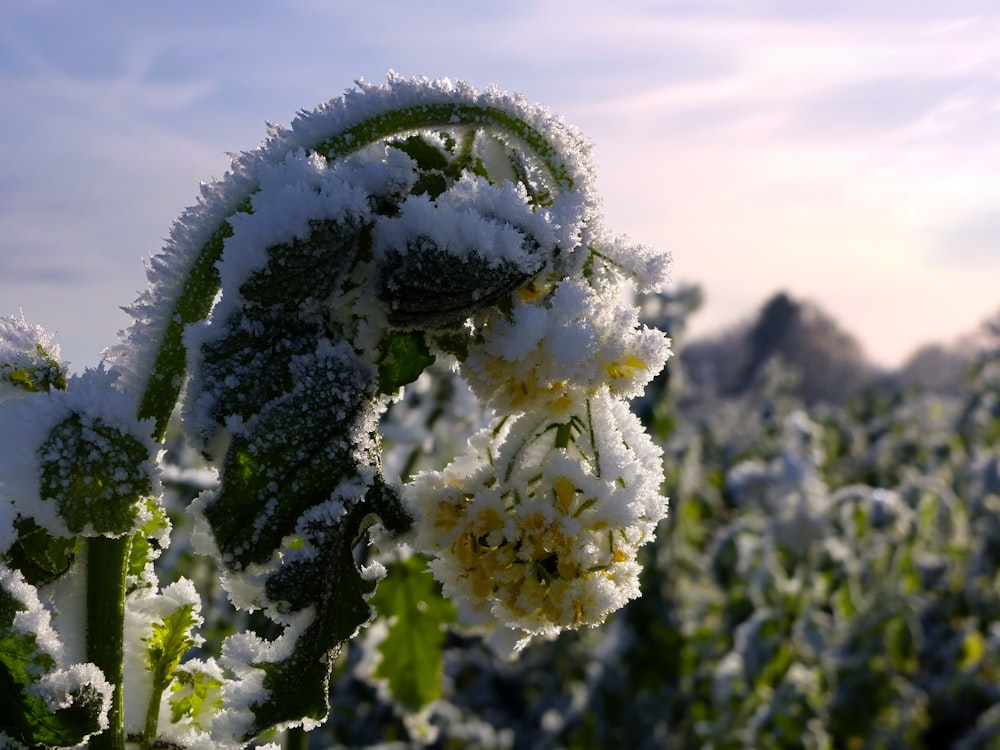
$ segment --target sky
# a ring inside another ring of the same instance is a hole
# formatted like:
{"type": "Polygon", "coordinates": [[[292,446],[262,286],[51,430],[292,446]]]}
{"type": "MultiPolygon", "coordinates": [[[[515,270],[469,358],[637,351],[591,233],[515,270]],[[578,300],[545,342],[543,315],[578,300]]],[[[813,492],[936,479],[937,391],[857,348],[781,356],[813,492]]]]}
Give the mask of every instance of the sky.
{"type": "Polygon", "coordinates": [[[706,303],[692,319],[688,336],[708,335],[749,318],[772,293],[782,290],[817,303],[858,339],[870,361],[896,367],[920,345],[967,334],[1000,309],[1000,6],[995,0],[689,0],[685,2],[546,0],[334,3],[324,0],[169,2],[35,0],[0,4],[0,240],[0,315],[18,315],[53,330],[72,371],[95,365],[130,320],[123,310],[145,286],[144,261],[160,250],[175,218],[196,200],[200,182],[223,176],[232,154],[261,144],[269,121],[287,125],[297,112],[340,95],[357,80],[382,82],[390,69],[403,76],[447,77],[518,92],[560,114],[593,141],[597,181],[609,230],[673,252],[675,283],[701,285],[706,303]]]}

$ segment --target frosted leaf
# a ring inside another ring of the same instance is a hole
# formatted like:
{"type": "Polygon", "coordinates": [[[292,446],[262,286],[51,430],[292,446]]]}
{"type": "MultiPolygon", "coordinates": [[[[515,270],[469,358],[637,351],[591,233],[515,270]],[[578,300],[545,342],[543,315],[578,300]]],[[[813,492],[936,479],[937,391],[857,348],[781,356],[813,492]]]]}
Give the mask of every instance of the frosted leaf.
{"type": "Polygon", "coordinates": [[[627,239],[620,237],[599,246],[600,257],[605,260],[609,269],[620,274],[623,280],[632,282],[637,293],[664,292],[670,281],[671,261],[671,254],[657,248],[633,243],[627,239]]]}
{"type": "Polygon", "coordinates": [[[29,393],[53,389],[61,390],[66,388],[65,366],[60,360],[59,346],[53,343],[54,335],[42,327],[27,323],[22,311],[19,317],[0,317],[0,402],[29,393]]]}
{"type": "Polygon", "coordinates": [[[20,572],[0,566],[0,588],[12,601],[12,605],[16,611],[12,620],[12,630],[18,634],[33,636],[38,650],[49,657],[54,665],[63,664],[63,645],[56,631],[51,624],[51,615],[39,600],[35,587],[29,585],[20,572]]]}
{"type": "MultiPolygon", "coordinates": [[[[282,635],[274,641],[265,640],[252,633],[237,634],[224,642],[220,665],[233,673],[235,679],[227,680],[223,688],[224,710],[215,718],[212,728],[212,738],[224,746],[241,743],[261,732],[262,721],[259,712],[267,709],[273,697],[271,689],[266,686],[267,672],[260,665],[281,663],[293,657],[300,640],[308,634],[309,627],[315,620],[315,611],[303,611],[289,624],[282,635]]],[[[300,719],[283,722],[268,722],[263,726],[295,726],[303,723],[300,719]]],[[[311,720],[305,719],[307,728],[315,727],[321,717],[315,717],[311,720]]]]}
{"type": "Polygon", "coordinates": [[[191,746],[199,739],[207,739],[216,714],[223,706],[222,689],[226,680],[225,673],[213,658],[205,660],[191,659],[183,663],[177,669],[164,712],[169,708],[169,720],[161,713],[161,736],[184,746],[191,746]]]}
{"type": "MultiPolygon", "coordinates": [[[[187,613],[184,619],[189,625],[186,639],[192,647],[198,645],[204,640],[193,631],[202,624],[200,597],[192,581],[182,578],[157,592],[146,589],[139,589],[129,595],[126,601],[125,623],[124,688],[128,698],[125,703],[125,725],[128,732],[139,733],[143,730],[147,708],[153,688],[148,654],[149,642],[153,635],[155,626],[161,626],[167,618],[183,610],[187,613]]],[[[167,727],[170,722],[168,702],[164,698],[160,705],[160,728],[167,727]]]]}
{"type": "Polygon", "coordinates": [[[69,380],[67,390],[35,394],[28,398],[0,403],[0,442],[6,449],[0,453],[0,498],[7,498],[22,518],[30,518],[53,536],[120,534],[131,530],[140,513],[136,501],[153,492],[155,471],[150,458],[155,451],[144,424],[135,421],[133,400],[113,387],[114,375],[104,370],[90,370],[69,380]]]}
{"type": "Polygon", "coordinates": [[[635,550],[649,539],[667,504],[659,494],[660,455],[622,402],[641,392],[670,354],[664,334],[641,326],[626,294],[628,283],[650,288],[663,281],[669,259],[606,237],[599,212],[586,140],[556,116],[496,88],[478,92],[466,83],[390,77],[383,86],[364,85],[295,119],[288,129],[272,126],[263,147],[237,156],[224,179],[203,187],[199,203],[179,217],[164,251],[149,262],[150,289],[130,310],[136,321],[109,357],[126,391],[140,393],[137,414],[155,419],[154,435],[161,435],[181,389],[187,390],[182,420],[198,448],[220,465],[219,485],[195,502],[197,545],[217,555],[224,583],[238,606],[262,609],[282,630],[274,641],[244,634],[226,642],[222,664],[238,677],[223,691],[227,706],[212,723],[212,737],[221,744],[239,743],[273,726],[311,725],[326,717],[329,667],[341,645],[371,619],[370,597],[384,569],[355,557],[372,524],[380,524],[386,537],[408,531],[413,521],[395,485],[382,474],[379,423],[388,402],[438,358],[455,355],[481,404],[502,415],[446,471],[417,480],[416,486],[445,495],[451,508],[423,503],[452,527],[424,540],[446,588],[528,634],[550,635],[564,628],[596,623],[639,592],[635,550]],[[503,588],[486,590],[488,566],[503,588]]]}
{"type": "Polygon", "coordinates": [[[95,703],[101,707],[97,710],[101,717],[100,729],[107,728],[107,709],[110,704],[112,687],[99,668],[92,664],[74,664],[63,670],[56,670],[47,674],[30,688],[31,692],[44,700],[48,709],[53,712],[68,709],[81,700],[95,703]]]}
{"type": "Polygon", "coordinates": [[[0,565],[0,640],[3,644],[6,704],[0,715],[0,734],[6,734],[21,743],[32,746],[74,746],[86,741],[89,736],[107,727],[112,688],[99,668],[92,664],[67,664],[62,643],[51,625],[49,610],[40,603],[35,588],[27,583],[21,573],[0,565]]]}

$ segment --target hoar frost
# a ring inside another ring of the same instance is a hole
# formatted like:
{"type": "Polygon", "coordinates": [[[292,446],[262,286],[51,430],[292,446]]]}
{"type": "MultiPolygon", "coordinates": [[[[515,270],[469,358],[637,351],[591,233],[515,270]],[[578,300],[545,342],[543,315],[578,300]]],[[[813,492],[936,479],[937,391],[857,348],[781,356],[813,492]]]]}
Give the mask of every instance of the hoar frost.
{"type": "Polygon", "coordinates": [[[387,571],[362,542],[410,544],[426,557],[445,594],[496,625],[496,639],[553,636],[564,629],[596,625],[640,593],[637,554],[667,513],[660,452],[627,405],[661,370],[670,354],[667,336],[640,324],[631,292],[659,291],[667,282],[669,255],[607,234],[602,226],[586,140],[559,118],[497,89],[392,76],[384,86],[363,85],[271,132],[263,147],[237,156],[224,179],[204,186],[199,204],[179,217],[164,252],[149,261],[150,288],[130,309],[136,321],[100,369],[66,380],[49,333],[16,317],[0,321],[0,554],[18,544],[27,521],[59,542],[86,536],[124,556],[132,539],[148,557],[125,578],[125,711],[93,664],[61,665],[47,612],[20,573],[0,565],[0,590],[31,589],[29,606],[10,627],[32,632],[54,668],[27,687],[54,711],[85,697],[105,720],[122,714],[125,729],[148,743],[167,741],[194,748],[244,746],[269,729],[318,725],[329,713],[329,672],[339,649],[372,619],[372,594],[387,571]],[[150,562],[169,524],[159,517],[157,449],[183,389],[182,422],[188,438],[218,467],[220,481],[191,504],[196,548],[214,555],[231,599],[240,609],[261,609],[281,631],[271,640],[246,631],[225,639],[219,661],[182,658],[199,643],[200,596],[186,578],[160,590],[150,562]],[[465,381],[426,409],[391,408],[424,373],[465,381]],[[473,434],[463,449],[454,429],[443,451],[432,446],[431,414],[458,411],[474,399],[479,413],[455,418],[473,434]],[[382,471],[381,428],[400,445],[424,415],[423,440],[394,474],[382,471]],[[457,456],[442,470],[408,474],[444,453],[457,456]]]}
{"type": "MultiPolygon", "coordinates": [[[[208,320],[187,330],[185,343],[203,357],[188,391],[187,422],[208,452],[227,452],[227,470],[263,460],[277,442],[260,431],[300,399],[302,430],[320,419],[305,405],[320,402],[294,395],[317,370],[320,350],[336,351],[339,371],[360,373],[357,383],[344,382],[327,398],[344,450],[327,461],[331,477],[345,461],[370,468],[375,479],[348,507],[382,490],[374,417],[402,385],[416,378],[393,369],[400,332],[416,332],[413,347],[426,347],[426,358],[453,358],[478,401],[497,416],[444,471],[420,474],[402,492],[417,519],[414,541],[447,593],[528,636],[599,623],[639,593],[636,554],[667,512],[660,453],[626,406],[663,367],[671,351],[664,333],[640,325],[631,290],[659,290],[667,282],[669,255],[606,234],[601,224],[586,141],[547,112],[491,91],[480,95],[459,85],[391,80],[386,89],[364,89],[367,94],[399,96],[432,107],[443,95],[473,95],[478,103],[523,119],[536,133],[529,149],[510,133],[498,137],[483,129],[426,128],[334,158],[299,147],[254,164],[258,189],[248,198],[253,211],[236,214],[219,263],[223,295],[208,320]],[[264,374],[288,380],[283,390],[259,382],[264,374]],[[378,377],[380,394],[362,381],[378,377]],[[371,404],[353,411],[349,400],[371,404]],[[250,381],[261,396],[246,394],[250,381]]],[[[260,507],[248,548],[262,547],[255,561],[272,560],[279,568],[300,560],[302,552],[257,543],[285,506],[261,479],[260,507]]],[[[244,547],[223,549],[229,577],[252,590],[268,576],[247,568],[244,547]]],[[[231,508],[223,492],[197,504],[219,533],[231,508]]],[[[300,136],[304,121],[277,139],[300,136]]],[[[303,536],[289,516],[285,534],[303,536]]],[[[258,592],[253,598],[266,606],[273,598],[258,592]]]]}

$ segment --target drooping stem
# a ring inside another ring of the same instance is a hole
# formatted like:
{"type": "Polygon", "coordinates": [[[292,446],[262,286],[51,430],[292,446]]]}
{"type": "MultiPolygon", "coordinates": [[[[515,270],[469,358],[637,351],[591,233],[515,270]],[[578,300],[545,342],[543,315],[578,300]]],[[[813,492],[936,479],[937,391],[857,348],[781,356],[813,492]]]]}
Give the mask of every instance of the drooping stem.
{"type": "Polygon", "coordinates": [[[89,747],[93,750],[125,750],[123,703],[123,647],[126,576],[131,544],[131,535],[125,535],[119,538],[92,537],[87,540],[87,592],[86,643],[87,659],[99,667],[113,687],[112,703],[109,713],[109,728],[91,739],[89,747]]]}
{"type": "MultiPolygon", "coordinates": [[[[521,141],[538,159],[556,192],[574,189],[576,179],[558,151],[544,133],[522,118],[500,108],[480,103],[453,101],[399,107],[373,116],[330,134],[325,140],[315,144],[299,144],[332,160],[354,153],[375,142],[403,133],[432,128],[487,128],[521,141]]],[[[219,277],[216,263],[221,257],[225,241],[234,231],[225,219],[195,255],[183,286],[172,307],[138,410],[139,419],[154,418],[153,439],[161,440],[181,389],[187,364],[183,333],[186,325],[202,320],[207,316],[219,287],[219,277]]],[[[236,208],[235,214],[252,212],[250,197],[258,187],[252,186],[236,208]]]]}

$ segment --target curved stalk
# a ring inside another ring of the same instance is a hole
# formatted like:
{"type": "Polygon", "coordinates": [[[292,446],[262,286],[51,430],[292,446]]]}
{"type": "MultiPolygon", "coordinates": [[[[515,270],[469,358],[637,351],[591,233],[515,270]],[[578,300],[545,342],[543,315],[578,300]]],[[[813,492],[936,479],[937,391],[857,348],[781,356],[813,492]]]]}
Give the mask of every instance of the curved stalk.
{"type": "MultiPolygon", "coordinates": [[[[523,142],[542,165],[558,192],[572,190],[577,183],[556,147],[535,127],[499,107],[463,102],[444,102],[403,107],[376,115],[338,131],[309,149],[331,160],[355,153],[381,140],[423,129],[488,128],[523,142]]],[[[224,220],[198,252],[174,305],[139,406],[139,419],[155,419],[154,439],[161,440],[182,386],[186,364],[186,352],[183,341],[185,326],[203,319],[208,315],[220,285],[216,264],[221,257],[225,241],[233,232],[228,220],[224,220]]],[[[251,213],[250,196],[257,191],[255,187],[237,207],[234,213],[251,213]]]]}

